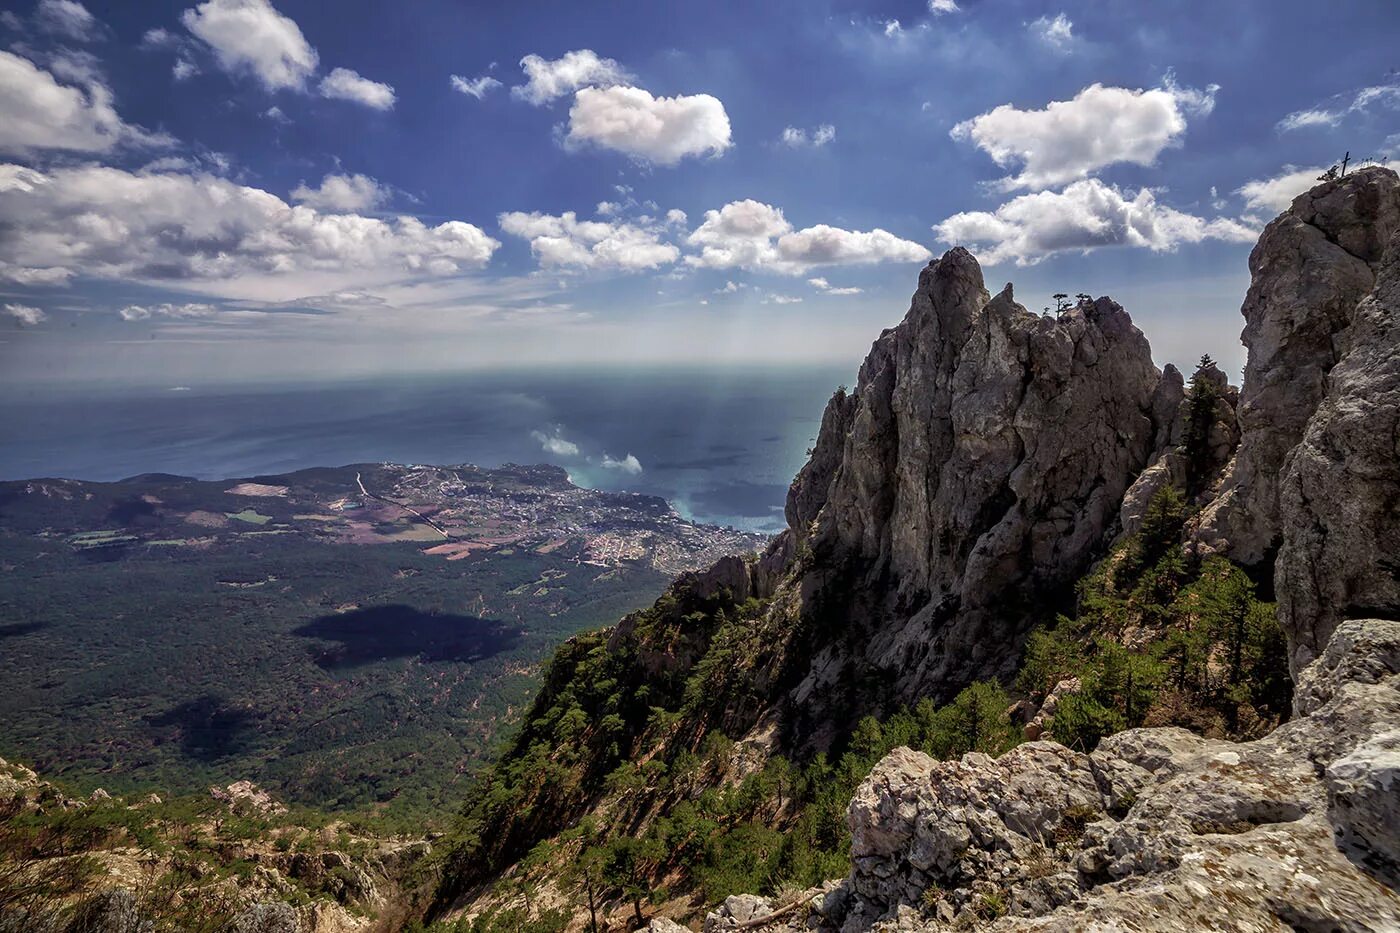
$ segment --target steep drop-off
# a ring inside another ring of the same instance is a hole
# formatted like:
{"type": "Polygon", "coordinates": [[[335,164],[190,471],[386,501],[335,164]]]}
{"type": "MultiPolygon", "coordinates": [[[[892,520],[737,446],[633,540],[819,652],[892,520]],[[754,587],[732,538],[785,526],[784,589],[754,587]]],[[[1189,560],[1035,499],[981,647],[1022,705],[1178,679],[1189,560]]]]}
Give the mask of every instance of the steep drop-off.
{"type": "MultiPolygon", "coordinates": [[[[1240,391],[1208,362],[1187,383],[1175,368],[1157,372],[1145,338],[1112,300],[1083,301],[1057,315],[1035,315],[1014,302],[1010,286],[990,298],[972,255],[955,248],[925,269],[905,320],[875,341],[853,392],[838,391],[827,407],[810,461],[794,481],[787,504],[789,527],[760,558],[730,559],[679,580],[655,607],[562,648],[513,748],[482,784],[445,868],[438,908],[464,903],[533,845],[592,814],[622,834],[636,834],[699,786],[733,784],[777,755],[803,758],[845,744],[861,716],[884,715],[923,698],[944,702],[972,681],[1013,675],[1028,631],[1074,608],[1075,583],[1111,552],[1110,579],[1134,555],[1131,535],[1146,527],[1161,538],[1163,490],[1175,489],[1189,522],[1166,550],[1192,562],[1219,553],[1248,568],[1265,591],[1276,590],[1294,674],[1302,675],[1345,619],[1400,616],[1400,590],[1395,571],[1400,349],[1397,345],[1400,180],[1376,167],[1317,187],[1269,226],[1250,260],[1252,282],[1243,307],[1249,363],[1240,391]],[[649,779],[720,733],[739,740],[723,763],[691,777],[688,790],[649,779]]],[[[819,921],[859,929],[910,904],[928,888],[861,886],[860,813],[852,809],[857,874],[819,921]]],[[[1326,832],[1300,815],[1322,812],[1309,803],[1246,818],[1313,827],[1281,845],[1315,846],[1326,832]]],[[[1083,763],[1059,745],[1010,753],[1070,762],[1028,778],[1054,788],[1083,763]]],[[[1027,900],[1022,917],[1073,902],[1105,880],[1096,873],[1059,899],[1027,900]]],[[[1378,715],[1343,733],[1364,745],[1389,721],[1387,701],[1376,700],[1378,715]]],[[[1087,807],[1131,808],[1085,771],[1087,807]]],[[[1292,748],[1325,769],[1352,749],[1292,748]]],[[[882,778],[862,792],[874,812],[895,785],[882,778]]],[[[1371,683],[1394,689],[1393,668],[1373,659],[1371,683]]],[[[899,816],[939,825],[945,804],[899,816]]],[[[1153,785],[1155,807],[1173,807],[1171,784],[1153,785]]],[[[987,878],[970,871],[934,882],[972,885],[987,878]]],[[[780,824],[793,815],[780,792],[771,819],[780,824]]],[[[1131,653],[1145,635],[1111,631],[1131,653]]],[[[1323,704],[1299,703],[1301,716],[1325,715],[1323,704]]],[[[1329,689],[1345,695],[1352,681],[1342,677],[1329,689]]],[[[970,894],[947,908],[970,909],[970,894]]],[[[995,768],[989,757],[964,767],[995,768]]]]}

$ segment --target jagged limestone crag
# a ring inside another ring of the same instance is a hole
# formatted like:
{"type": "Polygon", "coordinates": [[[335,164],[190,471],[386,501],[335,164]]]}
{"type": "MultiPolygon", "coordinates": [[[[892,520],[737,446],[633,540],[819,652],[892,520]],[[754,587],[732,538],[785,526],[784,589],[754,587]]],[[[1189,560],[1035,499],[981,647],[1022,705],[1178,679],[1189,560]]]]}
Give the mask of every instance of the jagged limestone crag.
{"type": "MultiPolygon", "coordinates": [[[[1373,168],[1313,190],[1272,224],[1250,259],[1254,278],[1244,308],[1250,360],[1239,402],[1240,445],[1197,531],[1197,544],[1260,565],[1278,549],[1276,586],[1297,680],[1294,718],[1260,741],[1238,744],[1203,739],[1179,729],[1141,729],[1113,735],[1088,756],[1045,741],[1028,743],[995,760],[974,753],[947,763],[902,748],[880,762],[849,807],[855,870],[842,888],[819,897],[814,914],[789,928],[939,930],[976,926],[996,930],[1400,930],[1400,635],[1400,596],[1395,563],[1400,522],[1400,183],[1393,172],[1373,168]]],[[[1173,481],[1175,428],[1138,484],[1173,481]]],[[[1180,380],[1167,373],[1159,392],[1160,412],[1181,407],[1180,380]]]]}
{"type": "MultiPolygon", "coordinates": [[[[1282,544],[1276,566],[1281,620],[1293,638],[1295,664],[1304,663],[1319,651],[1340,619],[1366,613],[1400,618],[1400,351],[1400,221],[1398,217],[1373,290],[1352,312],[1349,326],[1338,335],[1339,361],[1328,373],[1326,392],[1297,447],[1290,453],[1279,491],[1282,544]]],[[[1400,187],[1393,187],[1395,213],[1400,216],[1400,187]]]]}
{"type": "Polygon", "coordinates": [[[973,679],[1014,671],[1017,643],[1050,596],[1059,596],[1105,546],[1125,492],[1171,430],[1177,406],[1162,402],[1149,346],[1122,308],[1107,298],[1082,303],[1057,316],[1033,314],[1014,301],[1010,284],[993,299],[984,289],[981,271],[972,255],[957,247],[925,268],[905,321],[880,335],[861,369],[855,393],[838,393],[828,405],[812,457],[793,483],[786,508],[791,533],[813,553],[803,590],[836,627],[864,636],[855,652],[849,638],[837,638],[819,654],[794,700],[808,708],[841,680],[878,675],[893,685],[893,701],[946,696],[973,679]]]}
{"type": "MultiPolygon", "coordinates": [[[[1283,534],[1281,491],[1293,451],[1303,439],[1309,423],[1329,393],[1329,375],[1347,350],[1346,332],[1362,299],[1373,290],[1388,243],[1400,225],[1400,181],[1392,171],[1377,166],[1321,185],[1296,199],[1291,208],[1269,224],[1250,256],[1251,283],[1241,310],[1246,322],[1242,339],[1249,351],[1239,408],[1240,446],[1222,485],[1221,496],[1205,511],[1197,537],[1202,545],[1247,566],[1271,561],[1283,534]]],[[[1325,635],[1310,646],[1315,654],[1325,635]]]]}
{"type": "MultiPolygon", "coordinates": [[[[673,608],[622,623],[605,647],[655,704],[706,666],[717,631],[744,649],[726,657],[714,689],[696,692],[661,737],[639,726],[625,734],[623,761],[664,757],[668,741],[693,749],[709,729],[737,737],[744,756],[805,753],[845,734],[858,718],[925,696],[944,700],[971,679],[1012,673],[1026,629],[1061,608],[1060,598],[1120,534],[1136,531],[1154,494],[1168,484],[1184,488],[1199,517],[1188,529],[1190,547],[1243,562],[1278,599],[1297,686],[1295,719],[1262,740],[1237,746],[1175,729],[1137,730],[1109,738],[1091,756],[1035,741],[996,760],[976,754],[946,763],[899,751],[879,765],[850,808],[856,870],[839,888],[808,892],[814,910],[790,912],[767,929],[938,929],[998,923],[1005,929],[1387,930],[1400,927],[1395,898],[1400,689],[1400,600],[1396,573],[1400,415],[1400,182],[1392,171],[1371,168],[1316,188],[1270,225],[1251,258],[1252,285],[1243,307],[1250,358],[1240,391],[1213,365],[1199,368],[1189,384],[1173,366],[1158,374],[1145,341],[1119,306],[1103,298],[1054,317],[1027,313],[1006,290],[990,298],[973,257],[957,248],[925,268],[906,319],[876,340],[853,392],[838,391],[826,409],[817,441],[787,500],[788,528],[761,560],[729,561],[678,583],[666,598],[673,608]],[[748,596],[768,600],[761,615],[716,620],[748,596]]],[[[543,792],[533,799],[536,824],[507,821],[492,838],[514,838],[514,850],[587,811],[641,826],[665,802],[644,790],[622,800],[575,778],[564,809],[543,792]]],[[[758,929],[775,903],[749,897],[714,912],[706,929],[758,929]]]]}
{"type": "Polygon", "coordinates": [[[1327,654],[1305,672],[1299,716],[1257,742],[1237,744],[1200,738],[1181,729],[1139,729],[1111,736],[1088,756],[1049,742],[1027,743],[995,760],[974,753],[945,763],[902,748],[879,763],[851,803],[854,872],[824,923],[856,931],[899,916],[900,904],[917,911],[919,920],[898,928],[937,931],[987,915],[991,904],[1008,915],[991,930],[1203,929],[1400,930],[1400,897],[1393,888],[1400,865],[1400,807],[1395,792],[1400,773],[1396,728],[1400,721],[1400,622],[1349,621],[1336,631],[1327,654]]]}
{"type": "MultiPolygon", "coordinates": [[[[973,928],[995,931],[1133,931],[1226,930],[1389,931],[1400,927],[1400,744],[1400,622],[1354,619],[1337,628],[1324,655],[1305,671],[1299,687],[1299,717],[1251,744],[1209,740],[1177,728],[1130,730],[1108,738],[1088,756],[1051,742],[1029,742],[995,760],[977,753],[944,763],[901,747],[886,757],[863,783],[848,810],[853,839],[853,874],[844,884],[813,899],[814,909],[763,930],[898,930],[928,933],[973,928]]],[[[735,929],[738,908],[754,914],[753,904],[735,902],[713,913],[706,929],[735,929]]]]}

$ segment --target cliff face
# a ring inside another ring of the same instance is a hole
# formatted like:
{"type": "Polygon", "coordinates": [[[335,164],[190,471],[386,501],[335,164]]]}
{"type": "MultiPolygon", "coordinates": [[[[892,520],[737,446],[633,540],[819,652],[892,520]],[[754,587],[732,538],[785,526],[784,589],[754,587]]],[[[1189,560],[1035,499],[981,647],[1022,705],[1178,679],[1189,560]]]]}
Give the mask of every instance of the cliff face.
{"type": "MultiPolygon", "coordinates": [[[[936,931],[983,923],[996,930],[1209,929],[1391,930],[1400,928],[1400,796],[1400,577],[1394,557],[1400,544],[1400,181],[1390,170],[1369,169],[1313,189],[1270,225],[1250,259],[1253,280],[1243,308],[1250,358],[1238,406],[1239,445],[1216,488],[1207,490],[1194,544],[1260,565],[1277,550],[1275,585],[1296,679],[1295,718],[1261,740],[1240,744],[1207,740],[1180,729],[1137,729],[1110,736],[1087,756],[1048,742],[1028,742],[996,760],[974,753],[946,763],[900,748],[877,765],[850,805],[854,871],[845,884],[822,893],[800,928],[936,931]]],[[[1168,444],[1136,486],[1170,475],[1179,449],[1168,444]]],[[[708,926],[724,930],[730,922],[721,910],[708,926]]]]}
{"type": "MultiPolygon", "coordinates": [[[[826,408],[815,447],[787,497],[788,528],[761,558],[731,559],[677,582],[656,606],[600,636],[566,646],[493,795],[507,804],[474,812],[480,843],[462,849],[449,900],[584,813],[600,814],[633,834],[680,798],[645,787],[609,798],[602,776],[621,762],[660,762],[693,752],[711,731],[742,737],[720,782],[751,776],[771,755],[811,752],[838,738],[861,717],[924,697],[946,699],[970,681],[1014,672],[1026,630],[1059,610],[1074,584],[1120,535],[1137,531],[1155,494],[1170,484],[1186,493],[1185,549],[1246,564],[1275,591],[1297,688],[1295,719],[1258,742],[1235,745],[1172,729],[1133,730],[1108,738],[1092,756],[1033,741],[996,760],[976,752],[946,763],[901,749],[879,764],[850,807],[855,872],[817,900],[816,912],[786,911],[793,928],[955,929],[1001,916],[1004,929],[1142,928],[1383,929],[1400,921],[1395,893],[1400,817],[1394,802],[1400,723],[1400,613],[1400,453],[1400,178],[1376,167],[1315,188],[1269,226],[1250,258],[1252,281],[1242,309],[1249,357],[1242,390],[1208,364],[1187,380],[1173,366],[1158,374],[1145,339],[1118,305],[1103,297],[1049,317],[1017,305],[1009,286],[992,298],[972,255],[955,248],[924,270],[906,318],[875,341],[853,392],[838,391],[826,408]],[[607,737],[586,723],[605,715],[614,725],[607,737]],[[565,739],[555,723],[584,722],[565,739]],[[1341,896],[1315,906],[1326,886],[1341,896]],[[1296,871],[1269,867],[1295,857],[1296,871]]],[[[715,914],[706,929],[752,928],[762,910],[752,898],[715,914]]]]}
{"type": "Polygon", "coordinates": [[[1307,425],[1328,393],[1328,375],[1344,352],[1340,337],[1350,325],[1358,304],[1373,288],[1386,245],[1400,224],[1400,183],[1392,171],[1365,168],[1344,179],[1325,183],[1296,199],[1292,207],[1269,224],[1250,256],[1251,283],[1241,310],[1245,323],[1242,340],[1249,351],[1239,408],[1240,446],[1221,486],[1221,493],[1203,517],[1197,540],[1243,564],[1258,564],[1273,556],[1281,539],[1280,481],[1290,453],[1303,438],[1307,425]]]}
{"type": "Polygon", "coordinates": [[[815,697],[826,678],[876,672],[894,684],[895,699],[905,702],[926,695],[943,696],[972,680],[1015,670],[1015,644],[1045,603],[1081,574],[1106,541],[1128,486],[1148,462],[1177,411],[1157,397],[1161,379],[1144,338],[1121,307],[1106,298],[1080,304],[1057,317],[1033,314],[1014,301],[1010,284],[991,299],[973,256],[958,247],[925,268],[905,321],[880,336],[863,365],[854,395],[838,394],[828,405],[811,459],[792,484],[786,508],[792,534],[811,548],[813,559],[804,583],[812,603],[848,633],[864,636],[854,652],[849,638],[839,638],[819,655],[798,697],[815,697]]]}

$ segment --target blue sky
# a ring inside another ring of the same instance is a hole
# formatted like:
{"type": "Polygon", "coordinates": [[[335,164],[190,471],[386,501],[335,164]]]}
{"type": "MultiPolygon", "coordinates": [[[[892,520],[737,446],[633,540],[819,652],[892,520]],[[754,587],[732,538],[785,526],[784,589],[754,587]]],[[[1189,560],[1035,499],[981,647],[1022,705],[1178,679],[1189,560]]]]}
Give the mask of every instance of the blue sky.
{"type": "Polygon", "coordinates": [[[1014,280],[1018,299],[1037,311],[1054,291],[1108,293],[1123,303],[1152,340],[1159,361],[1189,362],[1207,350],[1236,369],[1247,254],[1262,225],[1343,152],[1390,162],[1400,148],[1400,7],[1390,2],[1073,3],[986,2],[494,3],[222,0],[122,3],[47,0],[0,6],[0,376],[9,383],[106,379],[161,383],[554,363],[858,361],[878,331],[903,316],[920,264],[958,242],[980,255],[992,290],[1014,280]]]}

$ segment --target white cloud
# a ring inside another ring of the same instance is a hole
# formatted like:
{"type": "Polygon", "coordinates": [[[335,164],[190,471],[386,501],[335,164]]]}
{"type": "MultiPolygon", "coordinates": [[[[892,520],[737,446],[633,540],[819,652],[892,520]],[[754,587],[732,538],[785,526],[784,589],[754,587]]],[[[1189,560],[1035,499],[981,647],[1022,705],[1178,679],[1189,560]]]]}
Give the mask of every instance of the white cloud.
{"type": "Polygon", "coordinates": [[[245,72],[252,74],[269,90],[301,88],[318,67],[318,56],[294,21],[278,12],[267,0],[206,0],[182,14],[181,20],[188,30],[210,47],[222,68],[232,73],[245,72]]]}
{"type": "Polygon", "coordinates": [[[146,49],[175,48],[180,48],[185,41],[179,36],[162,27],[156,27],[147,30],[143,35],[139,46],[146,49]]]}
{"type": "Polygon", "coordinates": [[[929,0],[928,5],[929,12],[935,16],[959,12],[960,8],[955,0],[929,0]]]}
{"type": "Polygon", "coordinates": [[[1053,17],[1043,16],[1030,23],[1028,27],[1041,41],[1057,50],[1067,51],[1074,41],[1073,22],[1062,12],[1053,17]]]}
{"type": "Polygon", "coordinates": [[[492,90],[502,86],[501,82],[492,76],[481,76],[471,80],[455,74],[450,76],[451,87],[459,92],[477,99],[482,99],[492,90]]]}
{"type": "Polygon", "coordinates": [[[47,319],[47,315],[39,308],[21,304],[7,304],[2,307],[5,314],[15,319],[17,326],[30,326],[38,324],[47,319]]]}
{"type": "Polygon", "coordinates": [[[430,227],[410,215],[387,220],[347,213],[327,214],[304,204],[293,207],[268,192],[207,174],[132,173],[116,168],[90,165],[39,171],[15,165],[0,165],[0,216],[6,217],[7,236],[0,240],[0,268],[60,269],[98,278],[181,279],[212,282],[254,276],[285,277],[294,273],[336,273],[353,280],[422,275],[450,275],[485,264],[500,244],[474,225],[452,220],[430,227]]]}
{"type": "Polygon", "coordinates": [[[808,283],[822,293],[837,296],[845,296],[861,294],[863,289],[856,287],[837,287],[833,286],[823,277],[808,278],[808,283]]]}
{"type": "Polygon", "coordinates": [[[319,210],[338,213],[358,212],[376,208],[388,200],[388,191],[378,184],[374,179],[362,174],[327,174],[317,189],[309,188],[304,182],[291,192],[291,199],[319,210]]]}
{"type": "Polygon", "coordinates": [[[1325,105],[1292,112],[1277,124],[1277,129],[1283,132],[1318,126],[1334,127],[1349,115],[1365,111],[1374,105],[1392,108],[1400,106],[1400,84],[1363,87],[1352,94],[1340,95],[1325,105]]]}
{"type": "Polygon", "coordinates": [[[595,208],[595,213],[601,216],[610,216],[618,213],[622,206],[618,202],[604,201],[598,202],[595,208]]]}
{"type": "Polygon", "coordinates": [[[57,267],[26,267],[0,261],[0,281],[9,281],[17,284],[34,286],[49,285],[64,285],[74,276],[73,270],[57,267]]]}
{"type": "Polygon", "coordinates": [[[1020,164],[1020,174],[1001,180],[1002,190],[1022,188],[1037,190],[1084,178],[1100,169],[1117,163],[1152,164],[1163,150],[1178,143],[1187,127],[1187,114],[1207,114],[1213,108],[1215,85],[1203,91],[1178,87],[1169,75],[1162,87],[1145,91],[1092,84],[1068,101],[1053,101],[1044,110],[1021,110],[1006,104],[954,126],[952,138],[970,141],[990,155],[1003,169],[1020,164]]]}
{"type": "Polygon", "coordinates": [[[179,58],[172,67],[172,76],[177,81],[184,81],[198,73],[198,68],[189,59],[179,58]]]}
{"type": "Polygon", "coordinates": [[[605,453],[601,463],[603,468],[621,471],[631,475],[637,475],[643,472],[643,467],[637,458],[630,453],[620,460],[611,457],[605,453]]]}
{"type": "Polygon", "coordinates": [[[929,258],[929,251],[922,246],[879,229],[868,232],[850,231],[823,224],[794,231],[780,209],[751,199],[728,203],[722,209],[706,211],[704,222],[687,238],[688,244],[700,248],[699,254],[688,256],[686,261],[695,266],[717,269],[737,268],[766,270],[798,276],[814,266],[867,264],[891,261],[923,261],[929,258]]]}
{"type": "Polygon", "coordinates": [[[720,155],[732,145],[730,123],[723,105],[717,98],[705,94],[659,98],[640,88],[623,86],[605,88],[587,87],[578,91],[569,113],[569,128],[565,143],[571,146],[593,144],[621,152],[643,161],[673,166],[686,156],[720,155]]]}
{"type": "Polygon", "coordinates": [[[969,212],[952,215],[933,229],[943,243],[967,245],[987,264],[1014,261],[1019,265],[1031,265],[1050,255],[1067,251],[1087,251],[1108,246],[1146,247],[1154,251],[1171,251],[1182,243],[1195,243],[1210,239],[1241,243],[1253,242],[1258,232],[1230,218],[1208,220],[1158,204],[1152,190],[1144,188],[1131,197],[1095,178],[1072,183],[1059,193],[1046,191],[1019,196],[990,212],[969,212]]]}
{"type": "Polygon", "coordinates": [[[212,317],[218,310],[212,305],[205,303],[163,303],[149,306],[129,305],[121,308],[118,313],[123,321],[130,322],[150,319],[155,316],[183,319],[192,319],[212,317]]]}
{"type": "Polygon", "coordinates": [[[498,221],[503,232],[529,241],[533,253],[542,267],[570,267],[635,271],[654,268],[675,262],[681,252],[676,246],[661,240],[665,232],[654,223],[615,221],[580,221],[574,212],[552,215],[535,212],[508,212],[500,215],[498,221]]]}
{"type": "Polygon", "coordinates": [[[99,23],[83,4],[74,0],[40,0],[35,10],[35,21],[42,29],[80,41],[87,41],[96,37],[100,30],[99,23]]]}
{"type": "Polygon", "coordinates": [[[321,97],[351,101],[379,110],[391,110],[396,100],[394,89],[391,85],[367,79],[350,69],[337,66],[318,84],[321,97]]]}
{"type": "Polygon", "coordinates": [[[562,437],[561,428],[555,427],[548,433],[537,430],[531,432],[531,437],[539,443],[544,451],[557,456],[568,457],[575,457],[580,453],[578,445],[562,437]]]}
{"type": "Polygon", "coordinates": [[[673,208],[667,211],[665,215],[665,221],[668,225],[677,226],[683,226],[687,223],[688,217],[685,211],[673,208]]]}
{"type": "Polygon", "coordinates": [[[800,303],[804,300],[801,297],[784,295],[775,293],[770,293],[760,300],[762,304],[775,304],[784,305],[800,303]]]}
{"type": "Polygon", "coordinates": [[[800,128],[789,126],[785,128],[780,138],[781,143],[792,148],[812,147],[817,148],[823,147],[833,141],[836,135],[836,128],[831,124],[821,124],[810,133],[800,128]]]}
{"type": "Polygon", "coordinates": [[[600,57],[589,48],[568,52],[559,59],[547,60],[536,54],[527,55],[519,62],[527,77],[527,83],[511,89],[512,96],[537,106],[551,101],[585,87],[603,87],[627,83],[632,78],[617,61],[600,57]]]}
{"type": "MultiPolygon", "coordinates": [[[[1296,197],[1306,192],[1319,183],[1319,178],[1328,168],[1323,166],[1304,168],[1288,165],[1277,175],[1270,178],[1251,180],[1234,192],[1244,198],[1246,210],[1252,213],[1268,215],[1267,219],[1287,209],[1296,197]]],[[[1400,172],[1400,161],[1391,161],[1383,164],[1400,172]]]]}
{"type": "Polygon", "coordinates": [[[903,30],[900,22],[897,18],[882,22],[884,35],[889,38],[896,38],[903,35],[903,30]]]}
{"type": "Polygon", "coordinates": [[[77,67],[76,59],[65,60],[65,72],[73,77],[75,86],[61,83],[51,74],[24,58],[6,51],[0,51],[0,151],[22,154],[41,149],[59,149],[82,152],[107,152],[121,145],[163,145],[171,142],[167,137],[151,134],[122,120],[114,108],[112,92],[86,68],[77,67]]]}

